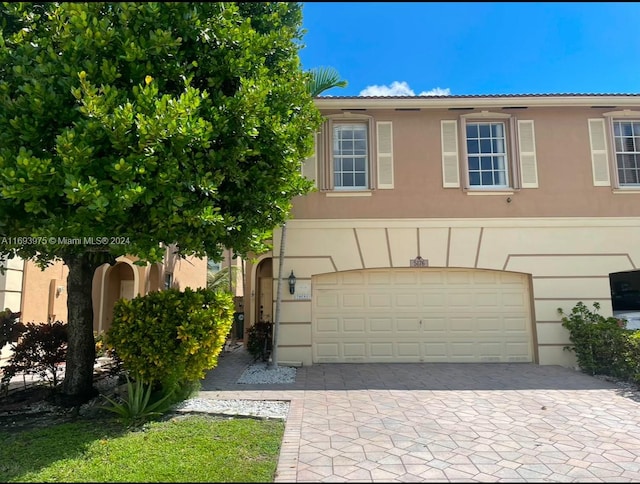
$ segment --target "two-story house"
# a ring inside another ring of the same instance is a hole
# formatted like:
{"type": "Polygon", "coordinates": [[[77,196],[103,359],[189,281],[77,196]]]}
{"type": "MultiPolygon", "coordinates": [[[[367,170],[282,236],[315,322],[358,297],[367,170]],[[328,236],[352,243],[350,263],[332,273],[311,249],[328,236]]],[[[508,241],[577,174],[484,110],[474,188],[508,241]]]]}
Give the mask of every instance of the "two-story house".
{"type": "Polygon", "coordinates": [[[305,364],[332,362],[524,362],[571,366],[576,363],[573,354],[562,349],[570,342],[557,308],[569,312],[579,300],[590,306],[597,301],[604,316],[612,315],[612,286],[640,291],[640,158],[640,95],[608,95],[556,94],[424,97],[318,97],[317,104],[326,120],[316,139],[315,153],[303,166],[304,175],[315,181],[316,191],[294,200],[293,217],[287,224],[282,273],[278,274],[281,230],[274,230],[274,249],[247,264],[245,295],[246,326],[275,317],[277,278],[283,280],[278,333],[278,359],[281,364],[305,364]],[[296,279],[293,294],[286,279],[293,274],[296,279]]]}

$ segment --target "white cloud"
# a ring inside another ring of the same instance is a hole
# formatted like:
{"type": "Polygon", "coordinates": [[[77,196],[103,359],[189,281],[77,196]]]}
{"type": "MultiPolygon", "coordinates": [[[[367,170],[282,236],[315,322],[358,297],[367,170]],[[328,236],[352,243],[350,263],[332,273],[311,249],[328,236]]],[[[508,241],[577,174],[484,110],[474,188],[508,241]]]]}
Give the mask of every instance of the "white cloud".
{"type": "Polygon", "coordinates": [[[443,88],[437,87],[428,91],[424,91],[419,94],[421,96],[447,96],[451,95],[451,93],[450,88],[443,88]]]}
{"type": "MultiPolygon", "coordinates": [[[[380,85],[375,85],[369,86],[360,92],[359,96],[416,96],[415,92],[411,89],[406,81],[398,82],[400,81],[393,81],[390,86],[380,85]]],[[[422,91],[418,96],[446,96],[451,94],[449,88],[443,88],[437,87],[428,91],[422,91]]]]}

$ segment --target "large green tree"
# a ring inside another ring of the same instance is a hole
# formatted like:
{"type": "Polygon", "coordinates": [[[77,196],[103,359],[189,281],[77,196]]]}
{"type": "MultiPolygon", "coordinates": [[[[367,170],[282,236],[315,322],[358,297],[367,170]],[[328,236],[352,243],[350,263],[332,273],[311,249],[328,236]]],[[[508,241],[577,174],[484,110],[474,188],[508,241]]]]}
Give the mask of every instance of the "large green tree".
{"type": "Polygon", "coordinates": [[[68,305],[69,347],[62,393],[68,401],[81,402],[92,394],[94,352],[91,291],[92,277],[97,267],[124,254],[136,255],[144,262],[161,261],[165,246],[176,244],[182,255],[219,257],[221,247],[233,247],[237,253],[263,252],[274,228],[288,218],[292,197],[306,193],[312,185],[300,175],[301,162],[310,152],[321,118],[306,85],[310,77],[300,67],[302,13],[300,4],[279,2],[243,3],[117,3],[2,3],[0,14],[0,256],[30,258],[43,265],[61,259],[68,267],[68,305]]]}

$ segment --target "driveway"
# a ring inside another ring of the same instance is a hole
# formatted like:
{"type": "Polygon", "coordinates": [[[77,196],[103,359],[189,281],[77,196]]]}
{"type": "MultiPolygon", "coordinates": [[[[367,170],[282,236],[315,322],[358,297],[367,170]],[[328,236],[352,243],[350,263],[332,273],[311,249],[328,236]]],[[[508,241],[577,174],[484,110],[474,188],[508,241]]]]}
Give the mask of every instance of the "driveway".
{"type": "Polygon", "coordinates": [[[238,350],[221,354],[218,366],[204,379],[201,398],[287,400],[291,402],[275,482],[640,482],[640,404],[636,395],[627,393],[618,386],[563,367],[522,363],[456,364],[320,364],[297,369],[296,382],[291,384],[236,384],[237,379],[252,361],[242,347],[238,350]]]}

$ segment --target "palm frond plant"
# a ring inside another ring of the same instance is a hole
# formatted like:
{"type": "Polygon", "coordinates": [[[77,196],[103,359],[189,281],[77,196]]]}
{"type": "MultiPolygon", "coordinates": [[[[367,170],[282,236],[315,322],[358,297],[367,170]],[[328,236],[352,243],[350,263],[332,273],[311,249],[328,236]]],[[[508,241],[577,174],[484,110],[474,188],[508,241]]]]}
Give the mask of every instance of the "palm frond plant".
{"type": "Polygon", "coordinates": [[[317,67],[310,70],[309,73],[311,74],[307,81],[307,91],[314,97],[318,96],[326,90],[336,87],[347,87],[347,80],[341,80],[338,71],[332,67],[317,67]]]}
{"type": "Polygon", "coordinates": [[[230,286],[230,279],[233,281],[231,285],[235,285],[238,274],[239,267],[235,266],[227,266],[216,272],[211,272],[207,273],[207,289],[215,291],[220,291],[229,292],[230,286]]]}

